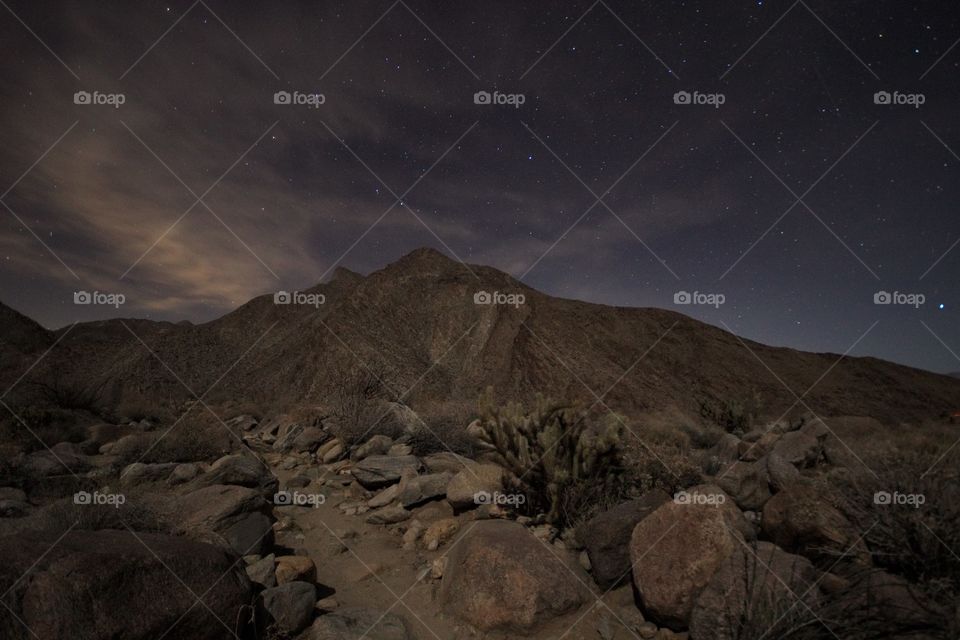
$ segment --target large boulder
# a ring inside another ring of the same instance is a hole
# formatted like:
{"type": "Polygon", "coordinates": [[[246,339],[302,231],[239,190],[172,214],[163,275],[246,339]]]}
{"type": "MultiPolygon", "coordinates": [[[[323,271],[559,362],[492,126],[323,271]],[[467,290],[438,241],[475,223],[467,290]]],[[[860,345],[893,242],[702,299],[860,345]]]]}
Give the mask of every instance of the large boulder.
{"type": "Polygon", "coordinates": [[[698,597],[690,619],[690,636],[699,640],[738,640],[751,632],[757,634],[770,633],[770,637],[779,637],[777,623],[789,624],[790,618],[786,615],[791,609],[802,615],[815,606],[820,592],[811,586],[817,581],[817,572],[806,558],[788,553],[768,542],[758,542],[755,546],[742,543],[723,562],[698,597]]]}
{"type": "Polygon", "coordinates": [[[646,493],[639,498],[625,502],[598,514],[578,527],[576,531],[576,539],[584,545],[590,561],[591,571],[595,580],[600,587],[607,589],[629,578],[631,568],[629,545],[631,536],[636,524],[663,504],[671,500],[670,496],[664,491],[658,489],[646,493]]]}
{"type": "Polygon", "coordinates": [[[258,489],[263,496],[269,497],[276,493],[278,486],[278,481],[266,464],[251,454],[231,454],[220,458],[211,465],[208,471],[194,481],[193,486],[197,488],[215,485],[233,485],[258,489]]]}
{"type": "Polygon", "coordinates": [[[404,471],[409,470],[418,471],[420,467],[420,460],[413,455],[401,456],[373,455],[362,460],[355,465],[351,471],[352,474],[359,484],[368,489],[376,489],[384,487],[399,481],[404,471]]]}
{"type": "Polygon", "coordinates": [[[800,468],[810,466],[816,463],[822,452],[821,440],[805,431],[794,431],[783,435],[773,447],[772,451],[788,462],[800,468]]]}
{"type": "Polygon", "coordinates": [[[362,608],[351,607],[338,610],[320,617],[314,623],[300,638],[304,640],[413,640],[413,636],[409,630],[404,619],[397,614],[362,608]]]}
{"type": "Polygon", "coordinates": [[[360,461],[372,455],[387,455],[394,441],[388,436],[381,434],[376,434],[364,443],[354,449],[350,456],[353,461],[360,461]]]}
{"type": "Polygon", "coordinates": [[[783,548],[808,557],[824,570],[829,570],[842,555],[846,561],[865,566],[870,565],[870,554],[862,540],[860,534],[847,518],[824,497],[815,487],[803,484],[795,484],[778,493],[765,504],[762,517],[762,529],[767,538],[783,548]]]}
{"type": "Polygon", "coordinates": [[[93,466],[88,457],[83,452],[79,445],[63,442],[49,448],[34,452],[26,456],[21,465],[19,471],[27,477],[41,477],[85,472],[93,466]]]}
{"type": "Polygon", "coordinates": [[[261,554],[273,544],[273,519],[271,506],[257,490],[237,486],[215,485],[203,488],[176,499],[171,509],[171,517],[175,519],[181,532],[202,540],[224,544],[240,555],[261,554]]]}
{"type": "Polygon", "coordinates": [[[714,486],[703,485],[688,490],[661,506],[637,524],[632,534],[629,547],[635,585],[646,613],[657,623],[680,631],[687,627],[696,599],[722,564],[744,542],[742,516],[723,491],[714,486]]]}
{"type": "Polygon", "coordinates": [[[163,481],[167,479],[178,465],[178,463],[148,463],[135,462],[125,467],[121,472],[119,478],[121,486],[125,488],[132,488],[143,484],[163,481]]]}
{"type": "Polygon", "coordinates": [[[729,495],[741,509],[755,511],[760,509],[771,496],[769,488],[769,479],[765,462],[753,462],[739,461],[731,464],[718,473],[715,482],[729,495]]]}
{"type": "Polygon", "coordinates": [[[316,587],[312,584],[307,582],[293,581],[264,590],[260,596],[260,605],[279,632],[289,634],[295,633],[307,627],[314,615],[314,606],[317,600],[316,587]]]}
{"type": "Polygon", "coordinates": [[[775,491],[781,491],[794,484],[801,482],[801,475],[799,471],[796,467],[785,460],[777,453],[771,452],[765,459],[770,488],[775,491]]]}
{"type": "Polygon", "coordinates": [[[451,551],[440,589],[440,605],[453,616],[483,631],[500,630],[524,633],[544,621],[572,611],[584,602],[583,590],[578,580],[557,556],[520,524],[504,520],[479,521],[467,530],[451,551]]]}
{"type": "Polygon", "coordinates": [[[397,499],[402,506],[409,508],[422,504],[428,501],[444,497],[446,493],[447,486],[452,476],[449,472],[416,476],[409,474],[403,477],[399,484],[397,499]]]}
{"type": "Polygon", "coordinates": [[[504,490],[505,470],[497,464],[479,464],[469,466],[456,473],[450,480],[446,488],[447,499],[454,508],[459,509],[471,508],[477,506],[478,502],[476,496],[481,493],[492,495],[496,492],[504,490]]]}
{"type": "MultiPolygon", "coordinates": [[[[293,437],[284,440],[284,447],[282,451],[291,451],[303,453],[313,453],[321,445],[331,438],[331,434],[322,428],[314,426],[305,426],[300,432],[293,437]]],[[[276,442],[273,449],[278,449],[276,442]]]]}
{"type": "Polygon", "coordinates": [[[7,607],[0,607],[0,637],[7,639],[57,640],[62,638],[152,640],[160,637],[208,639],[231,637],[252,597],[252,586],[236,557],[217,547],[176,536],[113,530],[90,531],[72,530],[58,540],[58,534],[29,533],[0,539],[0,583],[11,590],[3,597],[7,607]]]}

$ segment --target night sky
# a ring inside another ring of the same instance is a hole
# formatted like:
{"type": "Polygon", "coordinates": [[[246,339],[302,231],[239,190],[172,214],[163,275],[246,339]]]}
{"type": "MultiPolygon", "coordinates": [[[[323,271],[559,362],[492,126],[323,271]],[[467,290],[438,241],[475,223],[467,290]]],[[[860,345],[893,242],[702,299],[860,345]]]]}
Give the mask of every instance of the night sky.
{"type": "Polygon", "coordinates": [[[960,324],[956,320],[960,275],[960,7],[954,2],[804,2],[418,2],[46,2],[3,0],[0,17],[3,53],[0,146],[0,300],[53,329],[80,320],[122,316],[206,322],[265,292],[311,287],[339,265],[367,273],[420,246],[431,246],[456,259],[495,266],[552,295],[608,304],[670,308],[762,342],[808,350],[875,356],[937,371],[960,371],[960,324]],[[124,294],[124,306],[74,305],[75,290],[124,294]],[[675,305],[678,291],[723,295],[723,305],[675,305]],[[876,291],[905,294],[923,294],[923,305],[873,303],[876,291]],[[322,93],[323,104],[275,104],[278,90],[299,98],[322,93]],[[475,104],[477,91],[495,92],[503,104],[475,104]],[[74,104],[81,90],[106,104],[74,104]],[[894,104],[875,104],[876,92],[888,92],[894,104]],[[689,92],[692,104],[675,104],[676,92],[689,92]]]}

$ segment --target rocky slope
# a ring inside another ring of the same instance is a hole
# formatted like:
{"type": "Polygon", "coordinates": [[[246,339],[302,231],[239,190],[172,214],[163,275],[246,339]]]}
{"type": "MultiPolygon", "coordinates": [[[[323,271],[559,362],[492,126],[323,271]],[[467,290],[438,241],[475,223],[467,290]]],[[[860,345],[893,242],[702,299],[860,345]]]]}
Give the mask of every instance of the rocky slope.
{"type": "MultiPolygon", "coordinates": [[[[490,267],[461,265],[432,250],[421,249],[365,277],[339,268],[331,280],[302,293],[324,295],[324,304],[274,304],[273,295],[257,297],[223,317],[199,326],[135,320],[93,322],[50,333],[7,307],[0,307],[0,354],[7,363],[1,374],[9,385],[23,370],[18,365],[38,356],[59,337],[63,338],[30,376],[42,378],[56,372],[83,384],[103,383],[108,404],[128,401],[161,404],[190,398],[188,387],[200,395],[217,383],[209,398],[246,399],[280,409],[303,403],[323,403],[342,372],[364,366],[393,372],[392,385],[399,394],[417,383],[411,399],[473,402],[482,389],[492,384],[503,397],[524,398],[537,391],[592,401],[612,387],[603,400],[612,408],[632,415],[674,407],[695,415],[703,401],[739,400],[756,391],[763,397],[765,411],[777,415],[796,400],[769,370],[800,395],[841,357],[761,345],[671,311],[648,308],[620,308],[549,297],[490,267]],[[524,295],[524,304],[475,304],[474,295],[480,292],[524,295]]],[[[818,414],[871,416],[889,424],[931,418],[960,407],[960,380],[875,359],[845,357],[803,400],[818,414]]]]}

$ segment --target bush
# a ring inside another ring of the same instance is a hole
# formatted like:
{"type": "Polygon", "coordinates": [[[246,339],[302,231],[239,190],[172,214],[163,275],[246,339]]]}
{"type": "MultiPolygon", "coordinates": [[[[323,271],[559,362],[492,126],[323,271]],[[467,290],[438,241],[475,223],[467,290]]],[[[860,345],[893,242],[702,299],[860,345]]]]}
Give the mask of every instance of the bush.
{"type": "Polygon", "coordinates": [[[41,397],[50,405],[63,410],[86,411],[94,415],[100,415],[103,408],[103,390],[104,382],[97,384],[79,381],[67,381],[60,372],[55,372],[47,379],[40,379],[32,380],[29,384],[39,392],[41,397]]]}
{"type": "Polygon", "coordinates": [[[427,428],[418,431],[410,435],[408,441],[412,448],[414,454],[420,457],[434,453],[451,451],[456,454],[471,458],[477,455],[476,440],[466,431],[472,415],[465,407],[445,407],[439,411],[430,415],[421,416],[427,428]]]}
{"type": "Polygon", "coordinates": [[[588,423],[588,415],[575,407],[549,400],[538,394],[532,411],[526,412],[518,402],[497,406],[491,387],[480,399],[480,418],[475,434],[480,448],[495,454],[501,464],[514,474],[514,482],[527,495],[530,508],[546,511],[546,521],[556,524],[569,524],[570,513],[576,509],[576,494],[587,495],[603,491],[617,491],[622,486],[623,466],[621,455],[622,420],[608,415],[594,430],[588,423]]]}
{"type": "Polygon", "coordinates": [[[725,399],[710,401],[705,400],[700,402],[700,412],[703,417],[722,428],[727,432],[741,435],[751,430],[758,419],[763,404],[762,399],[758,392],[754,391],[744,398],[738,399],[725,399]]]}
{"type": "Polygon", "coordinates": [[[332,396],[332,431],[343,442],[346,450],[359,444],[375,434],[381,434],[396,438],[403,433],[403,429],[389,403],[397,400],[388,381],[392,379],[392,372],[383,366],[377,369],[366,368],[345,370],[341,369],[334,373],[335,384],[332,396]]]}

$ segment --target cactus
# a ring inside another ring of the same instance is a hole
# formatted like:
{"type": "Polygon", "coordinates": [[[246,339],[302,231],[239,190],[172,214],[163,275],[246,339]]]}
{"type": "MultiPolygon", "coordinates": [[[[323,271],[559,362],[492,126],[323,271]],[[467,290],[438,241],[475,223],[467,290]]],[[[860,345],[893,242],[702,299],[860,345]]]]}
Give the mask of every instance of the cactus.
{"type": "Polygon", "coordinates": [[[500,464],[512,472],[515,485],[526,493],[536,507],[547,509],[547,522],[558,523],[562,518],[562,506],[567,490],[581,483],[599,483],[608,487],[618,480],[622,471],[621,458],[622,421],[610,414],[597,429],[591,429],[586,413],[573,405],[555,402],[537,394],[531,411],[527,412],[520,403],[512,402],[502,406],[496,404],[492,388],[488,388],[479,403],[480,418],[470,428],[481,449],[494,454],[500,464]]]}

